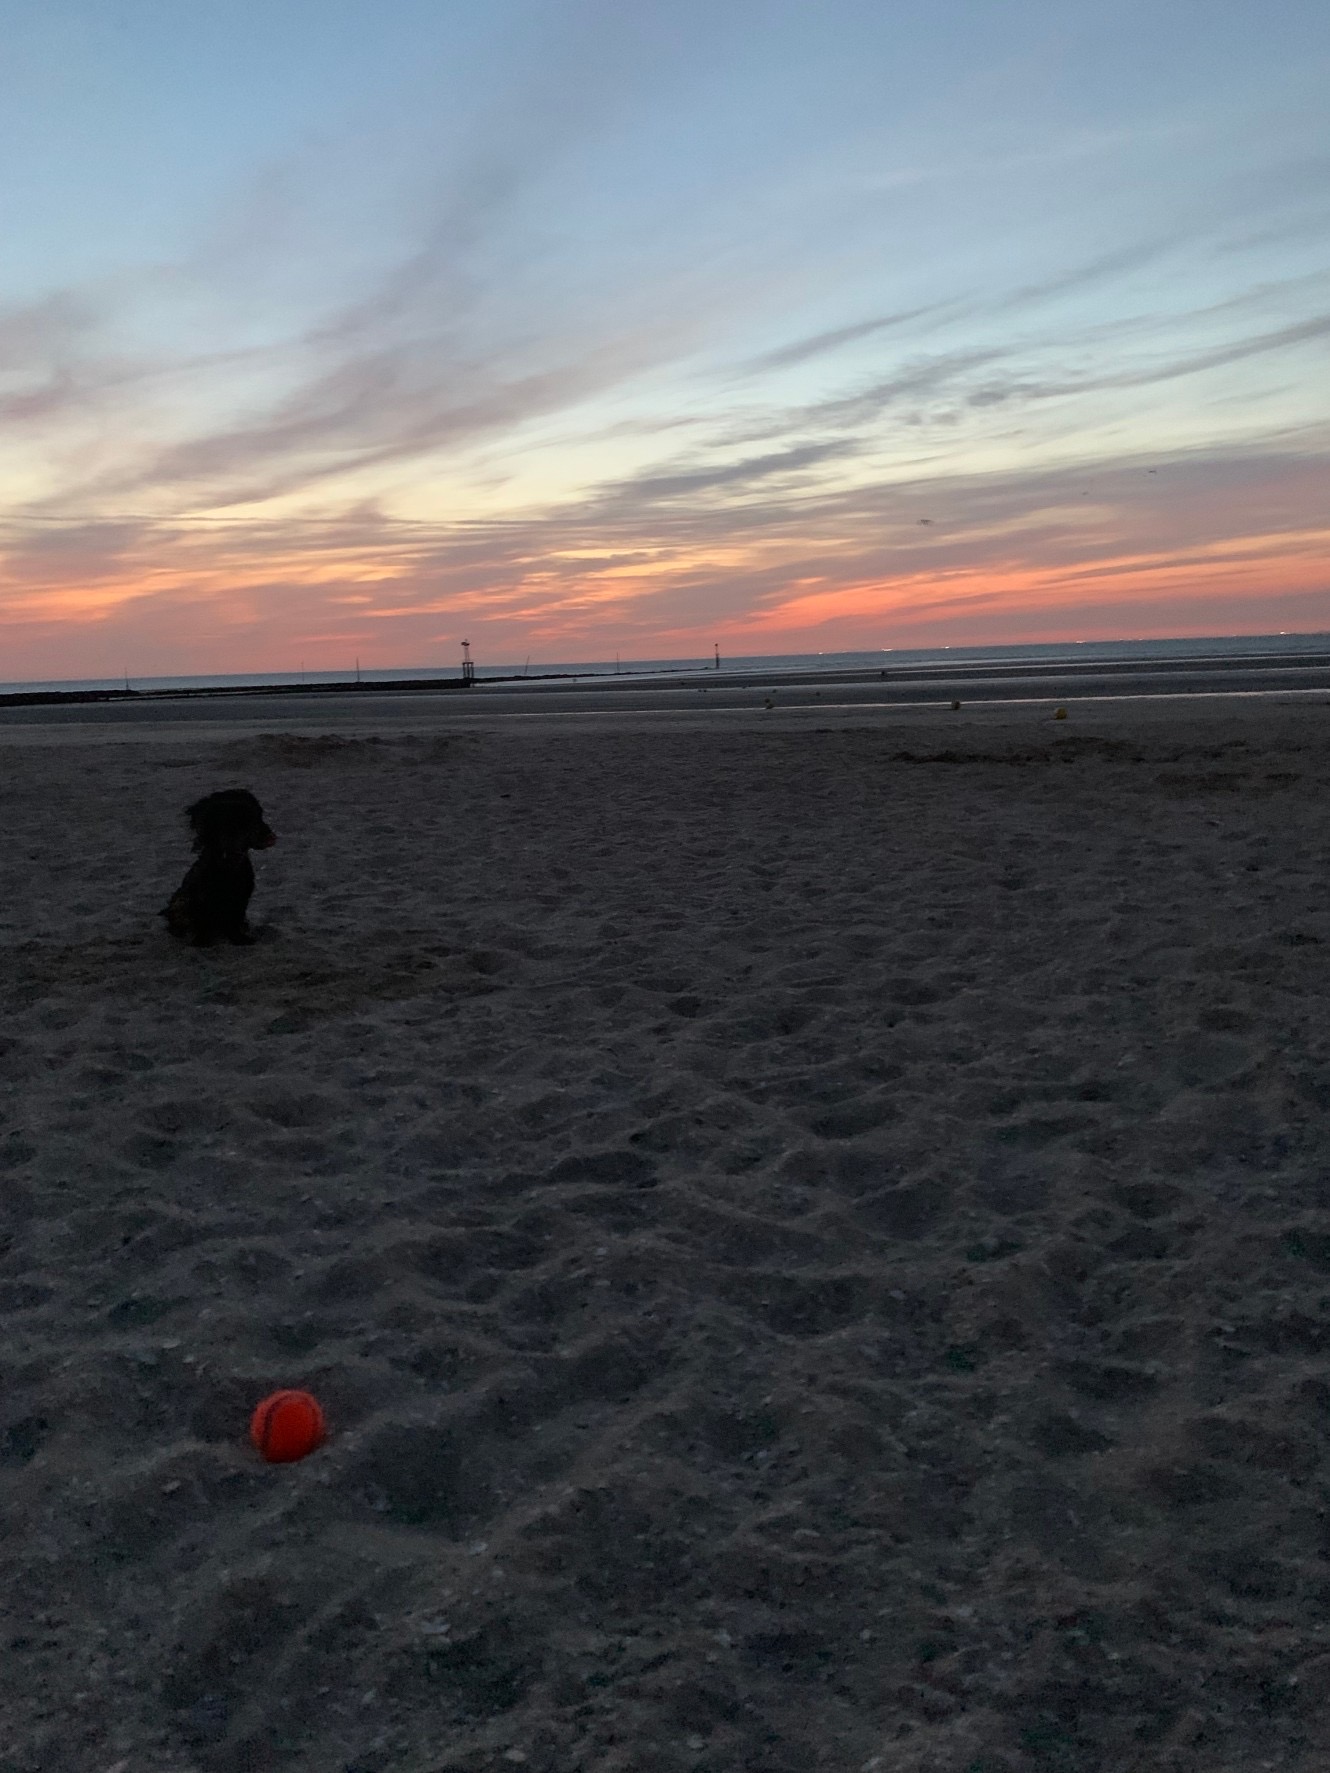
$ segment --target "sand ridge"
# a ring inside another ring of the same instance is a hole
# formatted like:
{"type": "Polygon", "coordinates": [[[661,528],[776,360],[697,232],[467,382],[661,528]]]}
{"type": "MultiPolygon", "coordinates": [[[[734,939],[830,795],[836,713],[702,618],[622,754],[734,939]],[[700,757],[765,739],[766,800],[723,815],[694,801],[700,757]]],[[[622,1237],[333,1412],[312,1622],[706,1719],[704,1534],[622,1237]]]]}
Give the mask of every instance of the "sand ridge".
{"type": "Polygon", "coordinates": [[[1324,1766],[1330,1669],[1324,1445],[1330,1246],[1324,865],[1330,734],[1316,707],[1052,724],[1031,712],[845,729],[252,736],[177,752],[161,743],[6,748],[0,999],[0,1516],[7,1544],[0,1690],[12,1768],[469,1773],[474,1769],[917,1769],[949,1773],[1324,1766]],[[280,836],[257,864],[256,949],[191,951],[169,943],[154,915],[189,860],[180,808],[201,791],[252,786],[280,836]],[[276,1385],[308,1385],[329,1412],[329,1445],[300,1466],[265,1469],[245,1442],[249,1409],[276,1385]]]}

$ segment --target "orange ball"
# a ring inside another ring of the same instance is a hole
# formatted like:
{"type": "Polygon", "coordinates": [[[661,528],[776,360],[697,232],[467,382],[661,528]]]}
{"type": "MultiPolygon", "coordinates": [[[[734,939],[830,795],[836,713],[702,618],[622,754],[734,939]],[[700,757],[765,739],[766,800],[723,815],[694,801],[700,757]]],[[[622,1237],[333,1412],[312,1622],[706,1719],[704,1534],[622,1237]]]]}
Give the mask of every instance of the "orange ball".
{"type": "Polygon", "coordinates": [[[327,1433],[322,1408],[311,1394],[303,1390],[285,1389],[270,1394],[255,1408],[250,1423],[250,1440],[265,1460],[272,1463],[293,1462],[302,1459],[322,1444],[327,1433]]]}

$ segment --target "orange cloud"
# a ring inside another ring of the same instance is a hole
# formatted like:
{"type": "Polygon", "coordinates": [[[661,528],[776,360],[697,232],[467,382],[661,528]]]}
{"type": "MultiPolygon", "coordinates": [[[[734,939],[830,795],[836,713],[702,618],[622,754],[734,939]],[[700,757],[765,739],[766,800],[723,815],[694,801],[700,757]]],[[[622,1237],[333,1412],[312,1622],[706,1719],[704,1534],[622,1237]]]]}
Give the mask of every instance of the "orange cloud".
{"type": "Polygon", "coordinates": [[[1325,590],[1330,615],[1330,531],[1313,531],[1272,544],[1269,537],[1244,538],[1189,550],[1181,557],[1164,552],[1114,556],[1087,564],[1060,563],[1041,567],[1022,564],[914,573],[886,580],[862,581],[807,592],[777,601],[738,626],[738,631],[755,638],[774,633],[797,633],[830,623],[892,623],[964,616],[990,606],[1024,614],[1032,620],[1073,610],[1083,590],[1092,586],[1097,600],[1121,604],[1125,615],[1135,599],[1166,594],[1176,599],[1180,614],[1190,605],[1202,609],[1208,599],[1241,593],[1254,597],[1325,590]]]}
{"type": "Polygon", "coordinates": [[[634,505],[621,491],[524,515],[436,524],[396,521],[369,507],[321,517],[54,525],[0,535],[0,626],[10,679],[109,675],[127,661],[137,675],[344,667],[350,658],[384,666],[426,663],[466,635],[487,662],[708,653],[714,639],[729,653],[1305,628],[1330,627],[1330,533],[1320,516],[1325,454],[1185,459],[1152,476],[1138,464],[793,493],[784,487],[719,505],[709,498],[634,505]]]}

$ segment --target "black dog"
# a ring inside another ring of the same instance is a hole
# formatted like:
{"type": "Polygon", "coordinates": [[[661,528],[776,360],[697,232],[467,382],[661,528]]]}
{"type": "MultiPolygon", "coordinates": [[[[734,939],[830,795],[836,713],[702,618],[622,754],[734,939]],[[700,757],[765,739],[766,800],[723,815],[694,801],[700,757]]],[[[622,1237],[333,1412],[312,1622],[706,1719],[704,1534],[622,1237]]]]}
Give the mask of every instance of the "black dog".
{"type": "Polygon", "coordinates": [[[163,912],[170,934],[200,946],[221,938],[239,945],[255,941],[245,915],[256,881],[248,850],[269,848],[277,841],[255,796],[245,789],[230,789],[209,794],[186,809],[199,855],[163,912]]]}

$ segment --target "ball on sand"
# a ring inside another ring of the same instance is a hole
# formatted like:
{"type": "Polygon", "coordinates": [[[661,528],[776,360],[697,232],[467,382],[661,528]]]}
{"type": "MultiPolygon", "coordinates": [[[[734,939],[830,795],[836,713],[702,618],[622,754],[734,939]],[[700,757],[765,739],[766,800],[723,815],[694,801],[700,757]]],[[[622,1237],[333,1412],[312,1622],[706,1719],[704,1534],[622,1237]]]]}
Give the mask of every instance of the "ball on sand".
{"type": "Polygon", "coordinates": [[[259,1403],[251,1417],[250,1436],[252,1443],[266,1461],[274,1463],[292,1462],[303,1458],[322,1444],[327,1432],[323,1412],[316,1399],[307,1391],[286,1389],[273,1393],[259,1403]]]}

